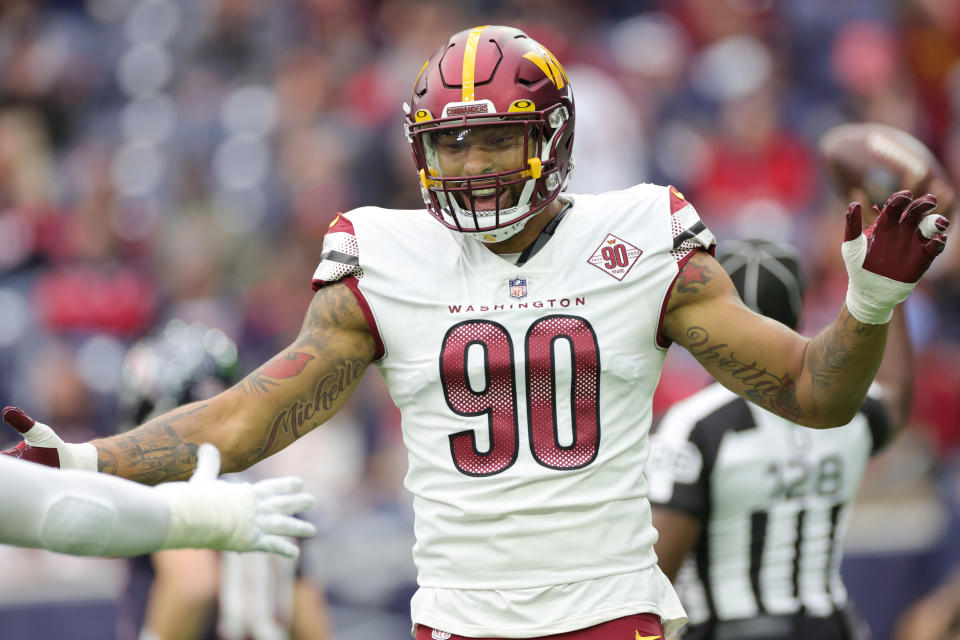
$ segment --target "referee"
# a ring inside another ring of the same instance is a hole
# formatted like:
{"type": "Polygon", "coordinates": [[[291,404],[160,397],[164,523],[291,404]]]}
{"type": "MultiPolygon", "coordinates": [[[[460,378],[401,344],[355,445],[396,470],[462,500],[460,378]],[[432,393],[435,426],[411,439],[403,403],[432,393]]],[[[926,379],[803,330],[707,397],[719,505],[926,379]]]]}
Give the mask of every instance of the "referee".
{"type": "MultiPolygon", "coordinates": [[[[847,426],[820,431],[796,425],[745,401],[716,382],[673,407],[665,415],[653,436],[647,474],[659,540],[655,547],[661,568],[676,585],[691,622],[682,635],[683,640],[860,640],[870,637],[866,627],[852,613],[840,574],[843,537],[849,513],[868,460],[891,440],[908,416],[912,377],[912,352],[900,306],[891,322],[885,357],[864,406],[847,426]]],[[[793,328],[797,326],[806,281],[796,251],[788,245],[755,240],[725,243],[725,252],[717,257],[730,275],[746,305],[793,328]]]]}

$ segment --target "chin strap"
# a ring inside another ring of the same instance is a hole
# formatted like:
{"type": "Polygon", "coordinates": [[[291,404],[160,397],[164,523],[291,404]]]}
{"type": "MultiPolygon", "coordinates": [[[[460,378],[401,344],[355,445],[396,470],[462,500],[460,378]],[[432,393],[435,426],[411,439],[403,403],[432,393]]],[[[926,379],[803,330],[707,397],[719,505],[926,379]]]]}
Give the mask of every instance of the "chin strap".
{"type": "MultiPolygon", "coordinates": [[[[520,232],[526,225],[528,221],[541,214],[541,211],[514,224],[503,228],[490,231],[478,232],[463,232],[464,234],[472,236],[486,244],[498,243],[508,239],[520,232]]],[[[570,202],[564,200],[564,206],[551,222],[546,225],[532,244],[528,246],[520,256],[518,266],[530,259],[546,242],[553,233],[562,218],[571,206],[570,202]]]]}
{"type": "Polygon", "coordinates": [[[468,235],[473,236],[482,242],[488,244],[501,242],[512,237],[521,231],[530,219],[535,216],[531,216],[518,222],[503,228],[488,231],[478,232],[462,232],[468,235]]]}

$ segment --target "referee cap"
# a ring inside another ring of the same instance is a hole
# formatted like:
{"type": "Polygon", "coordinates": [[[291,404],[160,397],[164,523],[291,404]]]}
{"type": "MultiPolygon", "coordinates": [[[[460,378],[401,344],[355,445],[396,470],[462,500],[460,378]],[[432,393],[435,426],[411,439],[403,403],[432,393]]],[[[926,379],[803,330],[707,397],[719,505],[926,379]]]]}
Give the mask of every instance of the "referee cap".
{"type": "Polygon", "coordinates": [[[746,305],[758,313],[774,319],[792,328],[796,328],[800,316],[806,284],[806,277],[796,249],[788,244],[757,239],[727,240],[717,252],[717,259],[730,276],[738,292],[746,305]]]}

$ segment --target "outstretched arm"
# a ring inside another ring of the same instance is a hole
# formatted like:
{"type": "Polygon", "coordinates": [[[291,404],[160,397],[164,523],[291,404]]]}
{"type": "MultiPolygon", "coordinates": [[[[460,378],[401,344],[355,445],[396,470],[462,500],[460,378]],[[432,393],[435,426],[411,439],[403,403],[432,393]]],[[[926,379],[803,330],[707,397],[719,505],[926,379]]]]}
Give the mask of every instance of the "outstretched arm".
{"type": "Polygon", "coordinates": [[[943,246],[946,220],[933,215],[924,233],[920,220],[936,205],[932,196],[911,200],[908,192],[899,192],[890,198],[878,220],[863,237],[858,204],[848,211],[845,259],[852,280],[846,302],[835,321],[811,340],[776,322],[752,312],[741,302],[731,281],[716,260],[701,252],[688,259],[676,281],[664,321],[663,334],[688,349],[719,382],[753,402],[796,423],[818,428],[845,425],[861,406],[883,356],[890,317],[896,304],[903,300],[943,246]],[[862,252],[851,256],[851,247],[862,252]]]}
{"type": "Polygon", "coordinates": [[[240,471],[275,453],[333,416],[345,403],[357,386],[363,373],[374,357],[375,347],[363,314],[353,295],[345,285],[337,283],[324,287],[315,294],[298,337],[292,344],[233,387],[205,401],[185,405],[120,435],[92,441],[97,451],[99,470],[148,484],[186,478],[194,468],[198,444],[209,442],[220,448],[225,473],[240,471]]]}
{"type": "Polygon", "coordinates": [[[700,251],[688,260],[674,286],[668,311],[664,321],[664,334],[684,347],[723,385],[762,407],[797,423],[814,427],[837,426],[848,422],[862,403],[882,356],[887,332],[887,325],[865,325],[855,320],[844,307],[836,321],[813,339],[805,338],[782,324],[753,312],[741,300],[727,274],[715,259],[700,251]]]}
{"type": "Polygon", "coordinates": [[[311,507],[315,502],[312,496],[301,491],[302,481],[294,477],[264,480],[253,485],[217,480],[220,460],[216,449],[207,443],[200,448],[197,471],[189,482],[168,483],[151,488],[110,476],[75,470],[53,470],[41,465],[0,456],[0,501],[5,515],[0,520],[0,543],[39,548],[77,555],[131,556],[169,548],[206,548],[241,551],[268,551],[295,558],[299,548],[280,535],[309,536],[316,532],[313,526],[290,515],[311,507]]]}

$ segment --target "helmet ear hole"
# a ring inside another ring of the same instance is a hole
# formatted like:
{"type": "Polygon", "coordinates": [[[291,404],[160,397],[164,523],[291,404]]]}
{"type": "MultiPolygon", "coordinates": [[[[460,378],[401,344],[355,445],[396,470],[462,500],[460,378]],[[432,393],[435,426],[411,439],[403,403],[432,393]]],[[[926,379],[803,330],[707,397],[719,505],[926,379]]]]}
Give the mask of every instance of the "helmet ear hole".
{"type": "Polygon", "coordinates": [[[558,129],[565,122],[569,119],[569,113],[565,106],[560,106],[560,107],[551,111],[548,117],[548,123],[552,129],[558,129]]]}

